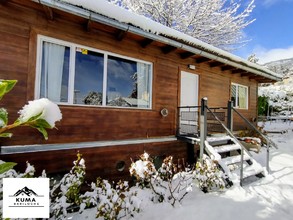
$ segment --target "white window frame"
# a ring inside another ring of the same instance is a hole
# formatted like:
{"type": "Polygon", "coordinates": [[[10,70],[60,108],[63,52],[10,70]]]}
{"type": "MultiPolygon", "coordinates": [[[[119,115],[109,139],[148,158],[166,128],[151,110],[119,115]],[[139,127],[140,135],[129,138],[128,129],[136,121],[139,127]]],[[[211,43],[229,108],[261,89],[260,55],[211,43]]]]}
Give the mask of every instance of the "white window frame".
{"type": "Polygon", "coordinates": [[[249,106],[248,107],[249,101],[249,87],[241,84],[235,83],[231,83],[231,89],[230,96],[232,97],[231,91],[232,93],[232,85],[235,86],[236,86],[236,97],[234,105],[235,105],[235,108],[239,109],[243,109],[247,110],[249,106]],[[240,108],[239,106],[238,99],[239,91],[239,87],[243,87],[246,88],[246,92],[245,97],[246,95],[246,108],[240,108]]]}
{"type": "Polygon", "coordinates": [[[57,44],[71,48],[70,49],[69,74],[68,91],[68,102],[56,102],[56,104],[61,105],[83,106],[90,107],[105,107],[112,108],[135,109],[139,109],[152,110],[152,99],[153,93],[152,95],[153,81],[153,63],[138,59],[126,56],[121,55],[107,51],[105,51],[90,47],[58,39],[42,35],[38,35],[37,40],[37,51],[36,68],[35,91],[35,100],[40,98],[41,75],[42,63],[43,45],[42,47],[44,41],[57,44]],[[141,107],[133,107],[113,106],[109,106],[106,104],[107,82],[107,67],[108,59],[109,55],[112,56],[136,62],[138,62],[150,65],[150,73],[149,80],[150,86],[149,90],[150,96],[149,103],[149,107],[145,108],[141,107]],[[74,89],[75,67],[74,69],[75,63],[75,52],[77,47],[86,49],[95,52],[100,53],[104,55],[104,61],[103,84],[103,98],[102,105],[91,105],[75,104],[73,103],[74,89]]]}

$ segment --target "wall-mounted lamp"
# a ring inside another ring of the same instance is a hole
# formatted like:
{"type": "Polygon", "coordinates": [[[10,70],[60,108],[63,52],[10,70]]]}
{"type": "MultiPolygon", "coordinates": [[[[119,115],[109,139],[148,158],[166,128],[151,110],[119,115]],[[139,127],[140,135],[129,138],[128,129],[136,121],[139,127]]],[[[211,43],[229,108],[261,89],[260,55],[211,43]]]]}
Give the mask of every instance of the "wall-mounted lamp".
{"type": "Polygon", "coordinates": [[[188,64],[188,68],[192,70],[195,70],[196,68],[196,66],[191,64],[188,64]]]}

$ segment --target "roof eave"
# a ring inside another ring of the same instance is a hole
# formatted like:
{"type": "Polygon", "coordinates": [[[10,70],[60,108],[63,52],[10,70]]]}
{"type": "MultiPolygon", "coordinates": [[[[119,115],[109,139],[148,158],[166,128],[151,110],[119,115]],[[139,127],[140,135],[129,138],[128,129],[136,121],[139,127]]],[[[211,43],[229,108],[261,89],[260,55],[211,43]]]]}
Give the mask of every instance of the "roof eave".
{"type": "Polygon", "coordinates": [[[269,79],[275,81],[281,81],[282,77],[277,75],[273,72],[262,67],[256,64],[252,63],[248,65],[247,62],[239,61],[227,56],[200,48],[195,45],[191,45],[187,43],[183,43],[173,39],[171,39],[166,36],[159,35],[149,32],[143,30],[130,24],[123,23],[117,20],[99,14],[77,6],[54,0],[32,0],[32,1],[54,8],[67,12],[74,15],[88,19],[100,23],[111,26],[118,29],[126,31],[163,43],[170,45],[174,47],[182,49],[192,53],[197,54],[210,59],[238,68],[269,79]]]}

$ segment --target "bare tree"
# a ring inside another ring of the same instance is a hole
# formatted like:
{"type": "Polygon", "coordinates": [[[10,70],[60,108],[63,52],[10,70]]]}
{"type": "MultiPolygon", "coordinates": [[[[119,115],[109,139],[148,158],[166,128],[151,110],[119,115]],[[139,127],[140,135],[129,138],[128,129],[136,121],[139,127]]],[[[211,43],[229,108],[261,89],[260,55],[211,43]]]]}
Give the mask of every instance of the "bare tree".
{"type": "Polygon", "coordinates": [[[245,6],[242,0],[107,0],[126,8],[138,14],[140,14],[150,18],[155,21],[201,40],[205,42],[228,51],[232,51],[239,48],[247,43],[248,40],[244,37],[243,29],[253,22],[255,19],[249,18],[254,6],[254,0],[247,0],[245,6]]]}

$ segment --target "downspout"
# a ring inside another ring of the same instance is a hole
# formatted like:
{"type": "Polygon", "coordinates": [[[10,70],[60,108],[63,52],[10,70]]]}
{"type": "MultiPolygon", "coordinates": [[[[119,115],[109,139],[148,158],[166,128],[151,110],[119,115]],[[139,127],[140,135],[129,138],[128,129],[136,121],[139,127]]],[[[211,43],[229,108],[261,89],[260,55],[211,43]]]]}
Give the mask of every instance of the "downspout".
{"type": "Polygon", "coordinates": [[[176,41],[163,36],[154,34],[128,24],[122,23],[118,21],[96,13],[93,13],[86,9],[80,8],[80,7],[68,4],[67,3],[54,0],[32,0],[32,1],[54,8],[82,17],[89,19],[89,18],[93,21],[111,26],[119,29],[124,31],[128,31],[135,34],[166,44],[188,51],[192,53],[197,54],[210,59],[247,71],[255,74],[261,76],[277,81],[281,80],[281,77],[274,76],[273,72],[268,70],[265,72],[256,65],[251,62],[251,67],[237,63],[237,61],[232,61],[228,58],[220,57],[211,53],[205,51],[188,45],[183,43],[180,43],[176,41]]]}

